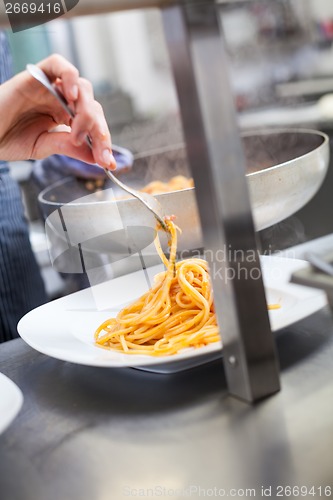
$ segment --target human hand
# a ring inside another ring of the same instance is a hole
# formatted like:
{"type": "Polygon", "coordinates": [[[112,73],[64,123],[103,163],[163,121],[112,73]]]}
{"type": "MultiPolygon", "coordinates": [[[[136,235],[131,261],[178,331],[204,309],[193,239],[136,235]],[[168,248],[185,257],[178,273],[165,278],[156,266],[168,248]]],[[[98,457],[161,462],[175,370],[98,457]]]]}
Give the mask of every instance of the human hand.
{"type": "Polygon", "coordinates": [[[46,74],[53,83],[58,86],[76,115],[74,119],[70,118],[55,98],[25,70],[0,86],[0,107],[1,111],[0,130],[0,160],[10,161],[32,159],[41,159],[53,154],[62,154],[89,163],[96,163],[104,168],[115,169],[116,165],[112,152],[111,139],[101,105],[94,98],[91,82],[80,77],[76,68],[60,55],[52,55],[37,64],[46,74]],[[86,135],[90,136],[93,145],[91,150],[86,142],[86,135]],[[69,127],[64,131],[56,130],[60,124],[69,127]]]}

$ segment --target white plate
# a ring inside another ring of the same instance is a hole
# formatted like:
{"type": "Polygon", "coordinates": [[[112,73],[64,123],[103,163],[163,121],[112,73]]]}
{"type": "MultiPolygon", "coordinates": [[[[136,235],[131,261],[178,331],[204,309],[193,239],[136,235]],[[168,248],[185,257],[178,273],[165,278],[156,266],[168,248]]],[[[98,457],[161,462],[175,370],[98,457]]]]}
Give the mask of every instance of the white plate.
{"type": "MultiPolygon", "coordinates": [[[[134,367],[163,373],[178,371],[204,363],[220,356],[221,344],[215,343],[199,349],[186,349],[175,355],[168,357],[155,357],[140,355],[128,355],[99,348],[94,343],[93,334],[97,327],[107,318],[115,315],[125,304],[133,301],[148,289],[145,272],[147,272],[151,281],[156,273],[162,270],[163,266],[154,266],[145,271],[140,271],[126,275],[75,293],[46,304],[30,312],[20,320],[18,327],[19,334],[30,346],[43,353],[62,360],[80,364],[104,367],[134,367]]],[[[287,326],[313,313],[326,305],[326,295],[321,291],[289,283],[291,273],[305,265],[305,261],[268,256],[261,259],[267,299],[268,303],[281,303],[281,309],[269,311],[272,330],[277,330],[287,326]]]]}
{"type": "Polygon", "coordinates": [[[13,382],[7,377],[4,374],[0,373],[0,435],[7,428],[14,419],[18,413],[22,405],[23,397],[21,392],[14,382],[13,382]]]}

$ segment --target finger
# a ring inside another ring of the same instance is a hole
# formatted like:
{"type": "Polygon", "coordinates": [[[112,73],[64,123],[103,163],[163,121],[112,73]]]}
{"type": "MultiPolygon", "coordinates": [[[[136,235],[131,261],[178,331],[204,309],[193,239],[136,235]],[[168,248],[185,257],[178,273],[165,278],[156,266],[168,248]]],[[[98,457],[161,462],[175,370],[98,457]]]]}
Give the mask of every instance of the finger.
{"type": "Polygon", "coordinates": [[[68,156],[91,164],[95,164],[95,161],[91,150],[87,144],[83,144],[79,146],[74,145],[71,139],[71,134],[67,132],[44,132],[39,135],[38,139],[35,144],[31,159],[42,159],[54,154],[59,154],[68,156]]]}
{"type": "MultiPolygon", "coordinates": [[[[70,116],[62,107],[58,106],[58,103],[53,101],[49,103],[49,109],[48,113],[53,119],[56,124],[70,126],[72,122],[72,118],[70,116]]],[[[47,110],[46,109],[45,114],[47,114],[47,110]]],[[[50,96],[52,99],[53,95],[52,97],[50,93],[50,96]]]]}
{"type": "Polygon", "coordinates": [[[47,75],[54,83],[59,77],[62,81],[62,83],[64,94],[67,100],[72,101],[76,101],[78,97],[79,91],[79,83],[78,85],[79,74],[78,70],[71,63],[61,56],[55,53],[37,64],[47,75]]]}
{"type": "Polygon", "coordinates": [[[90,82],[80,78],[79,93],[79,97],[76,103],[76,115],[72,123],[72,128],[73,142],[78,146],[82,144],[86,141],[86,137],[88,134],[92,142],[92,149],[95,162],[104,167],[112,170],[117,167],[112,152],[112,147],[111,138],[102,108],[98,102],[94,100],[92,87],[90,82]]]}
{"type": "Polygon", "coordinates": [[[96,163],[106,168],[112,169],[116,168],[115,161],[112,152],[111,137],[100,106],[98,103],[93,103],[93,105],[89,107],[88,112],[85,109],[77,114],[72,123],[73,144],[79,146],[87,142],[87,135],[90,138],[92,146],[92,152],[96,163]]]}

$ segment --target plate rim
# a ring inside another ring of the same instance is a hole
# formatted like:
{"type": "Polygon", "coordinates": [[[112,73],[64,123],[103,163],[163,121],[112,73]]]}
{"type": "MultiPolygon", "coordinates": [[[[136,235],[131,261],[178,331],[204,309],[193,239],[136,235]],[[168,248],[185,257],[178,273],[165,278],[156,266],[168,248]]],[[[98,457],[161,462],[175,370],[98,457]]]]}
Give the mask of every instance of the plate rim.
{"type": "MultiPolygon", "coordinates": [[[[109,351],[86,342],[67,330],[70,335],[68,346],[73,343],[81,347],[80,352],[73,355],[71,348],[67,351],[62,347],[58,349],[53,347],[48,348],[48,344],[41,346],[39,342],[34,340],[34,334],[26,334],[26,324],[32,316],[39,315],[40,311],[49,309],[59,312],[58,306],[84,294],[92,294],[92,289],[110,284],[143,271],[138,270],[128,275],[120,276],[108,282],[76,292],[47,303],[27,313],[18,323],[18,332],[22,339],[34,349],[41,353],[60,360],[82,365],[100,367],[120,368],[129,367],[145,367],[185,362],[209,355],[214,352],[221,353],[221,342],[210,344],[202,348],[185,350],[173,356],[159,357],[144,355],[131,355],[109,351]],[[96,348],[100,351],[97,355],[96,348]]],[[[303,294],[310,303],[305,309],[305,313],[300,314],[291,322],[287,316],[277,329],[272,323],[272,331],[276,331],[289,326],[323,308],[327,303],[326,295],[322,291],[294,284],[282,279],[280,291],[284,288],[291,289],[303,294]]],[[[284,267],[283,272],[291,273],[302,266],[306,265],[306,261],[271,255],[260,257],[265,281],[265,269],[272,262],[276,264],[283,262],[284,267]]],[[[153,273],[158,272],[161,268],[160,264],[149,268],[153,273]]],[[[265,286],[265,291],[273,290],[274,286],[265,286]]],[[[95,313],[107,314],[107,311],[100,311],[96,309],[95,313]]],[[[132,295],[128,301],[136,300],[132,295]]],[[[60,322],[64,321],[64,314],[60,318],[60,322]]],[[[64,333],[59,335],[60,341],[64,333]]],[[[70,308],[64,311],[72,312],[70,308]]]]}
{"type": "Polygon", "coordinates": [[[23,394],[21,390],[8,376],[1,372],[0,373],[0,388],[1,392],[0,413],[0,434],[2,434],[9,426],[17,416],[22,406],[23,402],[23,394]],[[7,405],[8,403],[8,398],[10,402],[10,407],[6,414],[3,413],[3,407],[5,406],[3,398],[7,396],[7,405]]]}

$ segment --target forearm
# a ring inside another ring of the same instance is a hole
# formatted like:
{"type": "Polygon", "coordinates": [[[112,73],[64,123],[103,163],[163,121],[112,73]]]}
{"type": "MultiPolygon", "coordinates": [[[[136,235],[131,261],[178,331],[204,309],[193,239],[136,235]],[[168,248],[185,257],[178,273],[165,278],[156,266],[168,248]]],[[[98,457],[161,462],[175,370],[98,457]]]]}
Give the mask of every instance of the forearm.
{"type": "Polygon", "coordinates": [[[24,96],[19,89],[19,85],[22,80],[22,75],[20,74],[0,86],[0,160],[6,160],[11,159],[4,157],[8,155],[8,153],[6,146],[12,131],[25,113],[27,105],[28,104],[24,96]]]}

